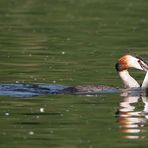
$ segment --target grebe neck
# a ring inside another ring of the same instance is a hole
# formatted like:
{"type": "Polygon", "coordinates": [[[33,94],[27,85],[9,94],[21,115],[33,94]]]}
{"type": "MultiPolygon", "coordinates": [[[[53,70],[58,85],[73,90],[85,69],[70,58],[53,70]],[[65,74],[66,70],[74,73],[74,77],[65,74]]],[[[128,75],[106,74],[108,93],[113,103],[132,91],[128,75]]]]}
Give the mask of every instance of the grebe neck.
{"type": "Polygon", "coordinates": [[[148,88],[148,71],[145,76],[144,80],[142,84],[142,88],[148,88]]]}
{"type": "Polygon", "coordinates": [[[124,71],[120,71],[119,74],[119,75],[122,80],[124,84],[125,88],[139,87],[140,87],[140,86],[136,80],[132,77],[130,76],[127,70],[122,70],[124,71]]]}

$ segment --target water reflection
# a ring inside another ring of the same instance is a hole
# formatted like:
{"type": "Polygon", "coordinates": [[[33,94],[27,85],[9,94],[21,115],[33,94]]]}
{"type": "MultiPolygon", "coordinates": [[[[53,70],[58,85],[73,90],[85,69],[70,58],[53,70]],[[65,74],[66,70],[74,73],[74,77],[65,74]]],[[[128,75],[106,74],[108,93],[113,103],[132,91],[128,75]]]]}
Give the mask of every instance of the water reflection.
{"type": "Polygon", "coordinates": [[[119,126],[120,124],[119,129],[120,133],[122,133],[122,138],[131,139],[138,139],[145,138],[144,134],[143,133],[147,131],[145,129],[144,131],[144,126],[145,126],[148,120],[148,98],[146,94],[146,91],[134,90],[126,91],[121,94],[121,95],[123,98],[120,103],[119,109],[118,109],[116,113],[118,120],[119,126]],[[137,106],[136,108],[137,104],[142,100],[143,104],[144,103],[142,111],[138,111],[137,106]]]}

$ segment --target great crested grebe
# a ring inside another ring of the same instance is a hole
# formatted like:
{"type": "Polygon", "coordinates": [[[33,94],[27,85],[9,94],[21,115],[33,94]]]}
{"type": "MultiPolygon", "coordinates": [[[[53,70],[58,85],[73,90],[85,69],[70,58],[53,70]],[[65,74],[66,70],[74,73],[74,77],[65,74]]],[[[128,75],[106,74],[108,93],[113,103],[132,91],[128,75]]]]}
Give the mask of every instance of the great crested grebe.
{"type": "MultiPolygon", "coordinates": [[[[122,80],[125,87],[125,88],[140,87],[139,83],[132,77],[129,75],[128,70],[130,68],[135,68],[141,70],[148,71],[148,65],[142,58],[128,54],[123,56],[118,60],[118,62],[115,67],[116,67],[116,69],[121,79],[122,80]]],[[[148,83],[148,72],[147,73],[143,82],[142,87],[147,87],[148,83]]]]}
{"type": "MultiPolygon", "coordinates": [[[[140,88],[140,86],[138,82],[132,77],[130,75],[128,72],[129,67],[130,68],[133,68],[141,70],[147,71],[148,65],[142,58],[135,56],[134,56],[130,54],[125,54],[127,55],[122,56],[118,61],[115,66],[118,73],[123,82],[125,88],[140,88]]],[[[121,90],[121,89],[109,86],[99,85],[82,85],[74,87],[74,94],[76,91],[76,94],[89,94],[101,93],[105,93],[112,92],[110,93],[116,92],[120,92],[121,90]]],[[[148,79],[148,74],[147,74],[144,80],[142,87],[145,87],[147,85],[148,79]]]]}

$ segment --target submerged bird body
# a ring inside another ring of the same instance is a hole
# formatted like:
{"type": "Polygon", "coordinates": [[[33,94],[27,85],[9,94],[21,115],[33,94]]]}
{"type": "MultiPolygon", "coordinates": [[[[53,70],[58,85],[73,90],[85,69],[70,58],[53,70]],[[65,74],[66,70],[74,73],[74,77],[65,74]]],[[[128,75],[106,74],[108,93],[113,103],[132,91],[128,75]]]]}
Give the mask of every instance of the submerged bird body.
{"type": "Polygon", "coordinates": [[[121,89],[117,88],[111,86],[99,85],[80,85],[75,87],[76,89],[75,95],[76,94],[90,94],[105,93],[116,93],[121,91],[119,90],[121,89]]]}

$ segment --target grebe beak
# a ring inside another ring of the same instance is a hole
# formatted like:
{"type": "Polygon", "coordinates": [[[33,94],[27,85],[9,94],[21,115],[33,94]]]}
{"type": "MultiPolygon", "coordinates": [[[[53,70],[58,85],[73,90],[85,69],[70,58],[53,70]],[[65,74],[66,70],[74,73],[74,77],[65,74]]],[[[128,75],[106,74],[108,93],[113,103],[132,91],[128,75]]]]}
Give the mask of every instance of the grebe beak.
{"type": "Polygon", "coordinates": [[[141,66],[143,70],[147,72],[148,70],[148,64],[142,60],[139,60],[138,62],[140,66],[141,66]]]}

